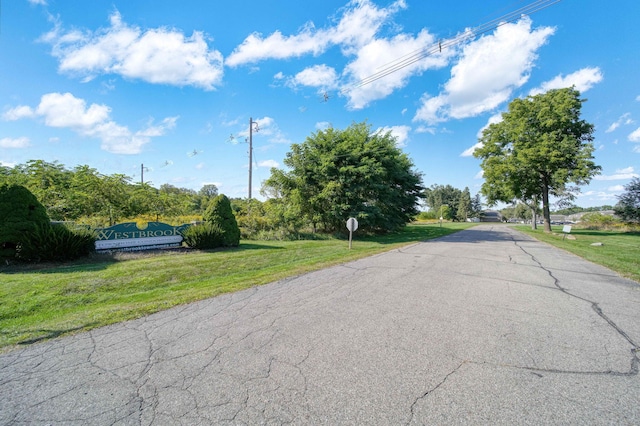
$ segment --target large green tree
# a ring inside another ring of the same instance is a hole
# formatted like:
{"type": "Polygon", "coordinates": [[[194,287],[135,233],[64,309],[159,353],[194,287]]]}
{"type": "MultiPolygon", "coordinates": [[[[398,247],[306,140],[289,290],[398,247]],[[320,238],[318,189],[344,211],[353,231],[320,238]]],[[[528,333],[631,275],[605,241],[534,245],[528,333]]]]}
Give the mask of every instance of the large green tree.
{"type": "Polygon", "coordinates": [[[551,90],[545,93],[514,100],[509,105],[508,111],[502,114],[502,121],[491,125],[483,131],[480,141],[483,145],[474,152],[475,157],[480,158],[485,180],[481,190],[490,205],[499,201],[508,202],[520,200],[528,204],[542,200],[545,231],[550,232],[550,196],[567,197],[569,183],[580,185],[589,183],[592,177],[602,169],[593,162],[593,125],[580,118],[582,103],[579,92],[573,88],[551,90]]]}
{"type": "Polygon", "coordinates": [[[328,231],[334,232],[345,229],[345,221],[350,217],[356,217],[360,224],[359,228],[377,232],[394,230],[409,222],[417,212],[417,205],[423,191],[421,175],[414,170],[412,160],[397,147],[396,140],[390,133],[372,132],[368,123],[355,123],[343,131],[333,128],[315,132],[302,143],[292,145],[284,161],[289,171],[272,169],[270,178],[264,183],[263,192],[271,197],[282,198],[286,204],[296,206],[303,218],[314,226],[321,225],[328,231]]]}
{"type": "Polygon", "coordinates": [[[458,208],[456,214],[458,220],[463,221],[467,220],[471,214],[472,210],[472,202],[470,192],[468,187],[465,187],[461,194],[458,204],[458,208]]]}
{"type": "Polygon", "coordinates": [[[424,193],[426,203],[430,210],[438,216],[448,220],[453,220],[457,219],[457,215],[459,208],[459,203],[462,196],[462,192],[461,190],[450,185],[441,185],[435,184],[430,187],[425,189],[424,193]]]}
{"type": "Polygon", "coordinates": [[[640,222],[640,178],[634,178],[629,184],[625,185],[625,192],[617,198],[620,200],[614,208],[615,213],[625,221],[636,222],[640,222]]]}

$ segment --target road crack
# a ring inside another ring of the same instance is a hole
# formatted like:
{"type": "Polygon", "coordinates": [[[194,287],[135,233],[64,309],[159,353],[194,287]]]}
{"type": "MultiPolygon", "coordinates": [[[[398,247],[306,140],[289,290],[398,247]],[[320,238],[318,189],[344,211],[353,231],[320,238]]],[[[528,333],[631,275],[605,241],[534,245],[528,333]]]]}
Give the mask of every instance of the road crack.
{"type": "Polygon", "coordinates": [[[631,345],[631,359],[629,372],[624,373],[611,371],[603,372],[587,372],[583,373],[577,372],[568,372],[560,370],[543,370],[532,368],[522,368],[532,371],[542,371],[558,373],[587,374],[606,374],[620,376],[634,376],[638,375],[640,363],[640,358],[637,356],[640,351],[640,346],[626,332],[604,313],[602,309],[597,302],[588,299],[572,293],[566,288],[562,286],[559,279],[554,275],[552,270],[547,268],[537,259],[535,255],[529,252],[516,240],[511,236],[513,243],[535,263],[539,268],[547,273],[552,280],[555,287],[564,294],[568,296],[589,304],[594,312],[602,319],[619,335],[631,345]]]}
{"type": "Polygon", "coordinates": [[[410,418],[406,424],[411,424],[415,415],[415,410],[418,403],[428,397],[432,393],[439,389],[440,387],[444,385],[448,378],[458,372],[464,365],[469,362],[466,360],[460,363],[456,368],[444,376],[444,377],[438,384],[421,395],[414,400],[410,408],[410,418]]]}

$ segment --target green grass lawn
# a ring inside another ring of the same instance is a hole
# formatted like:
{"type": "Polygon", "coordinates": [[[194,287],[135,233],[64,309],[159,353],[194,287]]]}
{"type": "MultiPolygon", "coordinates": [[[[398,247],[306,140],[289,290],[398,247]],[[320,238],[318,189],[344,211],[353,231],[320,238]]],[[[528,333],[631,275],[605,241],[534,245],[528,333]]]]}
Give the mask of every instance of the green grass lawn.
{"type": "Polygon", "coordinates": [[[0,267],[0,348],[31,343],[77,331],[85,330],[143,316],[163,309],[270,282],[379,253],[418,241],[440,237],[474,225],[463,223],[445,223],[441,228],[437,224],[408,226],[400,232],[390,235],[362,238],[355,234],[352,250],[348,250],[348,241],[335,239],[306,241],[242,241],[239,248],[207,252],[165,252],[146,254],[95,255],[91,259],[61,265],[0,267]]]}
{"type": "Polygon", "coordinates": [[[516,226],[517,229],[539,240],[550,244],[575,254],[583,258],[606,267],[630,279],[640,282],[640,232],[624,232],[577,229],[573,227],[570,234],[576,239],[563,238],[561,225],[552,227],[554,234],[545,233],[540,229],[534,231],[528,226],[516,226]],[[593,243],[602,243],[602,246],[592,246],[593,243]]]}

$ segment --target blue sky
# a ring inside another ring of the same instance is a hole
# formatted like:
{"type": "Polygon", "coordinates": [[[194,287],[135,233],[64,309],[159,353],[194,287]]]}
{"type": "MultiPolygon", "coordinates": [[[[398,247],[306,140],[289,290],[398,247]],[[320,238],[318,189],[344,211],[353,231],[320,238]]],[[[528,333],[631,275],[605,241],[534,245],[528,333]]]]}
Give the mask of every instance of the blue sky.
{"type": "Polygon", "coordinates": [[[91,0],[0,0],[0,162],[7,167],[34,159],[59,162],[69,169],[86,163],[104,174],[124,173],[139,182],[141,163],[145,166],[144,180],[158,187],[165,183],[196,190],[211,182],[229,197],[246,197],[248,184],[248,133],[250,117],[261,130],[254,134],[253,195],[260,198],[259,188],[273,167],[284,167],[283,160],[292,143],[301,143],[315,131],[331,126],[342,129],[355,122],[367,121],[374,131],[391,131],[423,176],[425,186],[444,183],[478,192],[482,183],[479,161],[470,154],[483,127],[498,118],[511,100],[550,89],[575,85],[587,100],[583,107],[583,118],[595,125],[595,162],[603,167],[602,174],[585,187],[575,203],[584,207],[615,203],[625,184],[640,174],[640,38],[637,27],[640,1],[620,0],[606,5],[600,0],[525,1],[499,0],[445,2],[425,0],[327,0],[320,2],[281,0],[277,2],[185,0],[91,0]],[[548,7],[499,26],[491,23],[535,3],[548,7]],[[400,68],[398,60],[413,58],[418,60],[400,68]],[[368,78],[387,71],[394,71],[370,83],[368,78]],[[421,49],[429,54],[414,58],[421,49]]]}

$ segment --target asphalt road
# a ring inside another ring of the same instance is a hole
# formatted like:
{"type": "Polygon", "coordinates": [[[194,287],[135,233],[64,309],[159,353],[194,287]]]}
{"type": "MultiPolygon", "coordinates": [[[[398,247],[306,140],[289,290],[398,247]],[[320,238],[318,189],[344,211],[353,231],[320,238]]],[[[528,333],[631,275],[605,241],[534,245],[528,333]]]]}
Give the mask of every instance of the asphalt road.
{"type": "Polygon", "coordinates": [[[430,424],[640,424],[640,286],[607,270],[527,237],[505,226],[482,225],[450,236],[297,277],[173,309],[136,320],[30,346],[0,356],[0,424],[68,425],[327,424],[389,425],[430,424]]]}

